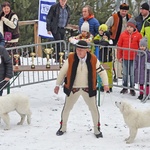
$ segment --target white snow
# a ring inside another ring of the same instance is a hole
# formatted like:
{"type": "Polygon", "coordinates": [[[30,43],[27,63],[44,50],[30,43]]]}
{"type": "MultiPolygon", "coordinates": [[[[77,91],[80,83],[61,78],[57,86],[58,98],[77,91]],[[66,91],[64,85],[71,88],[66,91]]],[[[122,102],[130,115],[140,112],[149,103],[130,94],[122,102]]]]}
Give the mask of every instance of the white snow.
{"type": "MultiPolygon", "coordinates": [[[[100,150],[98,149],[107,150],[127,150],[125,149],[134,150],[142,150],[140,149],[149,150],[150,148],[150,128],[139,129],[137,136],[133,144],[126,144],[124,140],[128,135],[128,128],[124,122],[123,117],[119,110],[115,105],[114,102],[124,100],[129,102],[138,109],[146,109],[150,108],[150,101],[144,104],[137,100],[138,92],[137,92],[135,97],[128,94],[122,95],[118,92],[122,89],[113,87],[113,91],[111,94],[105,93],[101,93],[101,105],[99,109],[101,116],[101,129],[104,137],[98,139],[94,136],[93,131],[93,125],[91,115],[89,111],[87,106],[81,96],[72,110],[68,122],[68,126],[67,131],[64,135],[60,136],[56,136],[56,132],[59,128],[60,117],[64,102],[65,96],[62,89],[60,91],[58,95],[54,94],[53,90],[55,86],[55,81],[50,81],[48,82],[26,86],[19,88],[12,88],[10,93],[17,92],[22,92],[26,94],[30,97],[32,114],[32,122],[29,126],[26,121],[22,126],[16,125],[19,120],[19,115],[15,112],[9,113],[10,119],[11,129],[7,131],[3,130],[5,125],[3,121],[1,121],[0,131],[0,150],[78,150],[100,150]]],[[[4,91],[4,95],[7,93],[4,91]]]]}

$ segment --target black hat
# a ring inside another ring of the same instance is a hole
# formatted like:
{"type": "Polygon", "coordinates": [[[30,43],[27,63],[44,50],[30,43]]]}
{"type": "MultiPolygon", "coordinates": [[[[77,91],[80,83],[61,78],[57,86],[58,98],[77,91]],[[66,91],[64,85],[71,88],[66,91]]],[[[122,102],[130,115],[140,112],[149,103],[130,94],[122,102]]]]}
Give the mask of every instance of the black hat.
{"type": "Polygon", "coordinates": [[[128,5],[125,3],[124,3],[120,5],[120,9],[127,10],[129,10],[129,5],[128,5]]]}
{"type": "Polygon", "coordinates": [[[76,47],[86,49],[90,48],[89,47],[89,46],[87,42],[83,40],[80,40],[77,44],[76,42],[76,47]]]}
{"type": "Polygon", "coordinates": [[[140,8],[143,9],[148,10],[149,12],[149,7],[148,3],[143,3],[140,8]]]}
{"type": "Polygon", "coordinates": [[[109,31],[105,31],[103,34],[103,36],[107,36],[109,40],[110,38],[110,32],[109,31]]]}

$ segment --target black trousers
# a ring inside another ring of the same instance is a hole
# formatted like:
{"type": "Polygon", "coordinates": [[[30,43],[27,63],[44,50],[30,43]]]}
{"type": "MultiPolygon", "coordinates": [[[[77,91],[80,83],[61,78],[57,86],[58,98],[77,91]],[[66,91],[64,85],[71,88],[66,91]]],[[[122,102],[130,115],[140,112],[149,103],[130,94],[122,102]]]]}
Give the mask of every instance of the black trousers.
{"type": "MultiPolygon", "coordinates": [[[[65,29],[63,28],[59,28],[59,26],[56,33],[51,32],[53,33],[52,34],[53,36],[55,41],[62,40],[64,40],[65,34],[65,29]]],[[[63,48],[62,45],[61,46],[59,42],[57,45],[57,50],[55,50],[56,54],[56,60],[59,60],[59,52],[63,50],[60,50],[63,48]]]]}

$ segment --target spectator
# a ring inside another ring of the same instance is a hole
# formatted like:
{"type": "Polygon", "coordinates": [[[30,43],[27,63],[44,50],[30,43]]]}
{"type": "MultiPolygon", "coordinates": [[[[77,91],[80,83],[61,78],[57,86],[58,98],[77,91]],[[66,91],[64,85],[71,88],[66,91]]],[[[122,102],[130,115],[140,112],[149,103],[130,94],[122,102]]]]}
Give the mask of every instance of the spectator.
{"type": "MultiPolygon", "coordinates": [[[[0,17],[3,22],[3,30],[5,42],[5,46],[6,48],[11,47],[16,47],[18,43],[19,37],[19,30],[18,21],[18,17],[11,9],[10,3],[8,2],[4,2],[2,5],[2,11],[0,15],[0,17]]],[[[17,49],[16,51],[15,49],[12,53],[10,51],[10,53],[13,57],[13,54],[18,53],[17,49]]],[[[15,65],[15,60],[12,56],[13,60],[13,64],[15,65]]],[[[20,63],[20,58],[19,60],[19,65],[20,63]]]]}
{"type": "Polygon", "coordinates": [[[147,56],[147,60],[145,60],[146,58],[145,54],[141,52],[138,52],[135,59],[135,83],[138,83],[140,88],[140,93],[139,93],[140,95],[138,97],[139,100],[143,100],[146,99],[146,98],[149,94],[149,81],[150,73],[148,70],[146,74],[147,75],[146,79],[147,77],[147,85],[148,86],[144,87],[145,81],[145,73],[146,69],[145,66],[145,62],[149,62],[150,64],[150,52],[147,48],[147,38],[143,37],[140,41],[139,46],[139,50],[144,51],[146,52],[147,56]],[[143,97],[143,93],[145,87],[146,95],[146,97],[143,97]]]}
{"type": "Polygon", "coordinates": [[[82,24],[81,29],[81,34],[78,35],[74,37],[70,37],[69,40],[71,43],[75,44],[80,40],[84,40],[88,43],[91,43],[93,39],[93,35],[89,32],[89,23],[86,21],[82,24]]]}
{"type": "Polygon", "coordinates": [[[81,27],[85,20],[86,21],[89,23],[89,28],[90,26],[89,31],[93,36],[96,36],[98,33],[98,29],[99,25],[100,25],[98,20],[95,18],[94,19],[94,14],[92,10],[91,6],[87,5],[83,7],[82,12],[82,16],[79,20],[79,30],[81,33],[81,27]]]}
{"type": "Polygon", "coordinates": [[[103,137],[102,133],[100,129],[100,125],[99,114],[96,102],[96,90],[97,92],[96,83],[97,73],[100,75],[103,82],[105,91],[109,91],[107,74],[103,67],[100,65],[99,61],[96,57],[96,56],[88,52],[89,51],[89,47],[86,41],[80,40],[76,45],[76,51],[75,53],[71,53],[68,58],[65,62],[59,73],[56,83],[56,88],[55,86],[54,91],[57,95],[59,91],[59,86],[61,85],[65,77],[64,93],[66,94],[66,99],[62,113],[61,118],[60,128],[57,132],[56,135],[61,136],[59,135],[63,135],[67,128],[67,123],[70,111],[76,102],[80,95],[83,96],[84,100],[88,106],[91,112],[93,120],[94,128],[94,133],[97,139],[98,138],[103,137]]]}
{"type": "MultiPolygon", "coordinates": [[[[98,31],[99,29],[98,33],[99,32],[94,38],[93,40],[94,44],[99,44],[99,42],[102,38],[104,32],[107,31],[108,28],[106,24],[102,24],[101,26],[100,24],[98,31]]],[[[99,60],[99,56],[101,51],[99,51],[99,47],[98,46],[94,46],[96,47],[93,47],[92,52],[93,53],[98,57],[99,60]]]]}
{"type": "MultiPolygon", "coordinates": [[[[50,10],[49,11],[46,19],[46,23],[47,33],[51,35],[52,33],[54,40],[58,41],[59,40],[64,40],[65,34],[65,27],[67,26],[70,16],[70,9],[68,5],[67,4],[67,0],[59,0],[59,2],[51,6],[50,10]]],[[[60,55],[59,57],[60,47],[60,43],[57,44],[56,63],[57,62],[59,62],[59,59],[60,55]]]]}
{"type": "MultiPolygon", "coordinates": [[[[107,93],[112,92],[113,80],[113,75],[112,70],[113,72],[112,68],[113,70],[112,57],[112,48],[108,46],[112,46],[113,42],[110,38],[110,33],[109,31],[105,31],[103,34],[102,38],[99,43],[101,45],[100,50],[100,55],[99,53],[100,59],[101,64],[106,64],[109,68],[109,69],[105,71],[107,71],[109,86],[110,91],[106,91],[109,92],[107,93]]],[[[101,90],[102,91],[104,90],[102,85],[101,90]]]]}
{"type": "MultiPolygon", "coordinates": [[[[120,35],[126,28],[127,24],[127,22],[131,17],[132,16],[128,13],[129,7],[130,6],[125,3],[124,3],[120,5],[120,12],[119,10],[116,14],[115,12],[110,18],[109,17],[105,24],[108,26],[108,30],[109,30],[111,34],[110,38],[113,40],[113,44],[115,47],[117,43],[120,35]]],[[[117,78],[120,77],[122,77],[122,64],[118,63],[116,59],[116,55],[117,53],[115,49],[113,56],[114,56],[114,82],[117,82],[117,78]],[[117,75],[116,73],[117,70],[117,75]]]]}
{"type": "Polygon", "coordinates": [[[141,31],[143,23],[144,23],[144,21],[150,17],[149,7],[148,3],[143,3],[140,8],[140,12],[139,17],[138,15],[135,19],[137,24],[137,28],[139,32],[141,31]]]}
{"type": "Polygon", "coordinates": [[[128,92],[127,86],[128,88],[128,80],[130,75],[130,93],[133,97],[136,94],[133,88],[134,88],[134,61],[136,54],[134,50],[137,50],[139,47],[139,42],[142,37],[142,35],[137,31],[136,26],[136,21],[132,18],[130,18],[127,24],[127,29],[122,33],[121,34],[119,39],[118,42],[117,46],[120,47],[125,48],[129,48],[129,50],[118,49],[117,53],[117,57],[119,61],[123,63],[123,88],[120,93],[124,94],[128,92]]]}
{"type": "Polygon", "coordinates": [[[108,30],[108,28],[106,24],[103,24],[99,26],[98,31],[99,32],[94,38],[94,42],[95,44],[99,44],[99,42],[102,38],[104,32],[108,30]]]}
{"type": "Polygon", "coordinates": [[[148,15],[144,20],[144,24],[143,22],[142,28],[140,32],[142,35],[143,36],[147,37],[148,41],[148,48],[150,51],[150,18],[149,9],[149,5],[146,3],[144,3],[141,7],[146,10],[143,10],[144,13],[144,11],[148,13],[148,15]]]}
{"type": "Polygon", "coordinates": [[[13,77],[13,73],[12,60],[5,48],[2,46],[0,46],[0,96],[2,96],[3,92],[3,88],[6,87],[7,83],[8,81],[9,83],[9,80],[13,77]]]}

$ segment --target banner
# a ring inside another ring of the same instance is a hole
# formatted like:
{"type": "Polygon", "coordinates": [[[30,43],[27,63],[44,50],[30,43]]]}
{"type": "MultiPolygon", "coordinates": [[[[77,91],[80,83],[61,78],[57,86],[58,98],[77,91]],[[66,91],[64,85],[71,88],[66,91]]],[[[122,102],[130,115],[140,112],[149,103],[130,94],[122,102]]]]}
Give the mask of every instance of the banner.
{"type": "Polygon", "coordinates": [[[48,13],[51,6],[56,3],[56,0],[39,0],[39,6],[38,21],[38,35],[44,38],[51,38],[54,36],[47,34],[46,25],[46,17],[48,13]]]}

